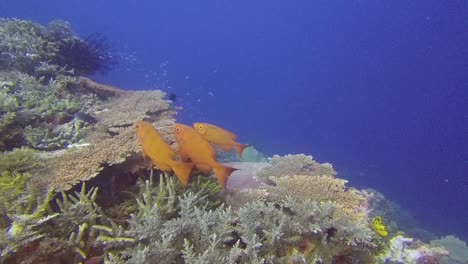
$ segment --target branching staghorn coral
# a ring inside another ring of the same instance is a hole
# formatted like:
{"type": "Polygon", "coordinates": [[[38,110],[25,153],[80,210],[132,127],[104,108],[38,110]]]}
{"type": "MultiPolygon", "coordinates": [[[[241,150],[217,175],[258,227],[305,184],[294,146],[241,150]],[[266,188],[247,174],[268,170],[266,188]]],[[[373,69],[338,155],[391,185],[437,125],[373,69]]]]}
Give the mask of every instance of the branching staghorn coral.
{"type": "Polygon", "coordinates": [[[98,35],[92,35],[84,39],[80,38],[73,32],[69,23],[61,20],[54,20],[45,26],[29,21],[14,19],[0,19],[0,69],[12,69],[31,74],[43,62],[52,63],[69,71],[73,71],[79,74],[84,75],[92,74],[98,71],[106,71],[112,68],[117,62],[113,53],[107,43],[106,39],[98,35]]]}
{"type": "MultiPolygon", "coordinates": [[[[33,242],[37,242],[32,249],[33,254],[23,255],[10,250],[10,260],[23,263],[58,263],[64,260],[70,261],[77,263],[94,256],[90,254],[102,254],[102,252],[112,249],[119,245],[127,244],[133,242],[134,239],[122,236],[123,232],[122,227],[116,225],[108,218],[104,214],[100,207],[96,202],[97,192],[97,188],[91,188],[87,191],[84,183],[80,191],[73,194],[68,194],[62,193],[60,198],[55,200],[57,207],[57,212],[50,215],[43,219],[33,221],[29,226],[32,226],[34,240],[28,239],[26,246],[33,242]]],[[[12,224],[8,230],[10,234],[14,232],[10,230],[27,230],[24,228],[19,228],[12,224]]],[[[41,205],[37,212],[44,212],[45,205],[41,205]]],[[[20,232],[14,231],[19,234],[29,234],[24,231],[20,232]]],[[[21,236],[15,235],[8,235],[14,238],[21,236]]],[[[18,223],[17,219],[12,223],[18,223]]]]}
{"type": "Polygon", "coordinates": [[[14,68],[23,71],[27,71],[32,70],[38,61],[42,60],[44,55],[41,51],[46,44],[46,40],[40,36],[43,29],[43,27],[30,21],[27,21],[15,19],[0,19],[0,49],[1,53],[0,62],[0,68],[14,68]]]}
{"type": "Polygon", "coordinates": [[[31,192],[15,202],[9,210],[8,216],[11,222],[9,228],[1,230],[0,242],[2,250],[0,256],[6,259],[22,248],[27,246],[44,237],[44,234],[40,233],[40,228],[52,219],[59,215],[57,214],[48,214],[49,203],[53,196],[53,192],[51,189],[43,200],[39,199],[36,200],[37,193],[31,192]]]}
{"type": "Polygon", "coordinates": [[[0,214],[3,216],[0,220],[0,229],[8,225],[7,214],[12,209],[11,206],[12,203],[17,201],[20,197],[26,194],[28,190],[27,185],[31,175],[27,173],[19,173],[15,172],[3,171],[0,175],[0,214]]]}
{"type": "Polygon", "coordinates": [[[42,161],[38,152],[32,149],[28,148],[18,148],[11,151],[4,152],[0,153],[0,171],[3,172],[20,172],[18,173],[30,172],[33,170],[38,169],[44,166],[43,161],[42,161]]]}
{"type": "Polygon", "coordinates": [[[101,69],[106,69],[115,62],[106,46],[103,38],[89,38],[84,40],[74,34],[67,22],[58,20],[50,22],[46,27],[29,21],[14,19],[0,19],[0,150],[9,150],[15,147],[28,146],[43,150],[53,150],[62,149],[71,144],[77,143],[82,137],[85,130],[90,124],[83,119],[77,118],[76,114],[93,114],[93,107],[88,103],[90,94],[98,93],[84,89],[79,75],[92,73],[101,69]]]}
{"type": "Polygon", "coordinates": [[[291,218],[283,210],[273,203],[256,202],[252,202],[239,209],[237,213],[239,218],[239,222],[236,228],[241,235],[242,240],[247,242],[254,238],[259,241],[260,245],[258,254],[266,257],[267,261],[272,261],[280,256],[285,256],[288,254],[288,250],[297,242],[298,237],[293,234],[293,230],[290,222],[291,218]]]}
{"type": "Polygon", "coordinates": [[[272,262],[284,263],[299,259],[305,262],[324,260],[331,262],[339,257],[348,256],[362,260],[367,259],[373,246],[373,234],[366,225],[337,213],[342,207],[334,201],[319,202],[308,200],[300,201],[290,198],[274,202],[252,202],[235,211],[228,207],[221,206],[208,211],[208,201],[204,196],[189,190],[176,197],[178,182],[172,177],[163,176],[159,186],[154,187],[150,180],[141,185],[142,192],[137,201],[139,210],[130,218],[128,229],[121,236],[134,239],[135,243],[121,251],[115,251],[107,255],[107,263],[148,263],[156,261],[167,262],[178,262],[183,260],[196,263],[268,263],[272,262]]]}
{"type": "Polygon", "coordinates": [[[27,145],[36,148],[46,150],[51,150],[63,148],[67,145],[77,141],[81,138],[81,130],[86,127],[86,124],[80,120],[74,118],[74,114],[80,111],[86,111],[85,107],[78,102],[79,98],[70,94],[67,87],[75,85],[76,81],[73,77],[60,75],[52,79],[47,80],[43,77],[38,78],[27,74],[14,72],[0,72],[0,80],[3,80],[2,92],[0,95],[4,102],[0,110],[2,118],[0,126],[0,147],[3,145],[2,149],[10,149],[16,147],[27,145]],[[18,133],[17,137],[12,137],[11,133],[18,133]],[[11,105],[13,99],[15,108],[11,105]],[[28,124],[25,130],[25,124],[28,124]],[[16,139],[14,142],[11,138],[16,139]]]}

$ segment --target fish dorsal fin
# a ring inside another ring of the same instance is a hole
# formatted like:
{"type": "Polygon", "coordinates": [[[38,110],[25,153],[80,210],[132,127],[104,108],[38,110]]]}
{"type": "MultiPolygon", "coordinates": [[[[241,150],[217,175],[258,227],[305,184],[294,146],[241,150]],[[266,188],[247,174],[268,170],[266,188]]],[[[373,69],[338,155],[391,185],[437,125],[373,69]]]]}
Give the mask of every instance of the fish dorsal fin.
{"type": "Polygon", "coordinates": [[[237,135],[225,129],[221,128],[218,127],[218,130],[219,128],[222,132],[223,133],[228,137],[232,139],[234,142],[237,138],[237,135]]]}
{"type": "Polygon", "coordinates": [[[234,142],[237,138],[237,135],[223,128],[210,124],[204,124],[207,126],[206,131],[209,137],[212,136],[214,136],[216,134],[221,134],[226,137],[232,139],[234,142]]]}

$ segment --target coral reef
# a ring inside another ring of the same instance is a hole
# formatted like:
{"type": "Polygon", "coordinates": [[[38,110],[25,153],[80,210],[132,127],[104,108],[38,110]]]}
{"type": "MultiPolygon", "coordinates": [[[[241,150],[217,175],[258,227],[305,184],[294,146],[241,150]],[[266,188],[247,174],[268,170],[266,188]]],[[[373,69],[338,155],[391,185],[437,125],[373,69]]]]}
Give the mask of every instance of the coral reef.
{"type": "Polygon", "coordinates": [[[43,167],[44,165],[38,152],[32,149],[22,147],[24,148],[18,148],[11,151],[4,152],[0,153],[0,171],[5,172],[5,171],[12,172],[25,172],[34,170],[43,167]]]}
{"type": "Polygon", "coordinates": [[[338,204],[342,209],[337,211],[341,214],[345,214],[348,217],[362,223],[367,223],[367,200],[358,190],[346,187],[346,180],[333,177],[336,173],[330,164],[320,164],[313,160],[311,156],[299,155],[275,156],[269,159],[269,165],[256,172],[256,175],[265,182],[259,187],[248,189],[238,193],[232,193],[228,195],[227,202],[237,209],[245,203],[258,199],[270,201],[279,201],[287,197],[299,201],[306,199],[310,199],[317,202],[323,202],[332,201],[338,204]],[[306,174],[293,174],[297,172],[306,174]]]}
{"type": "Polygon", "coordinates": [[[88,75],[100,71],[107,71],[118,63],[107,41],[102,35],[94,34],[84,39],[77,36],[72,30],[68,22],[60,20],[54,20],[45,26],[29,21],[14,19],[0,19],[0,69],[13,69],[30,74],[34,74],[37,68],[43,68],[51,63],[49,67],[60,67],[80,75],[88,75]]]}
{"type": "MultiPolygon", "coordinates": [[[[118,164],[122,164],[126,161],[131,160],[131,156],[141,156],[137,154],[140,150],[137,142],[133,123],[141,119],[146,119],[151,120],[162,136],[171,141],[171,128],[174,123],[173,116],[175,112],[170,106],[169,101],[163,100],[164,93],[157,91],[141,91],[129,93],[125,96],[119,97],[112,99],[105,104],[105,108],[100,112],[96,114],[97,123],[94,125],[95,129],[87,133],[86,137],[81,140],[79,145],[62,152],[55,154],[53,159],[49,162],[47,181],[54,188],[58,190],[67,190],[80,181],[91,179],[97,175],[107,166],[113,166],[118,164]]],[[[125,166],[128,170],[132,169],[129,163],[125,166]]]]}
{"type": "Polygon", "coordinates": [[[364,214],[366,209],[363,204],[366,200],[357,189],[347,189],[346,186],[347,180],[336,178],[326,175],[319,176],[299,175],[292,175],[294,176],[272,177],[269,178],[274,182],[274,185],[263,185],[267,192],[270,199],[277,200],[281,199],[283,197],[291,197],[296,200],[300,200],[306,198],[316,201],[334,201],[344,206],[343,207],[351,209],[350,215],[355,215],[364,214]]]}
{"type": "Polygon", "coordinates": [[[313,160],[312,156],[308,156],[303,154],[299,154],[295,155],[287,155],[282,157],[277,155],[270,157],[268,161],[271,166],[263,169],[256,174],[260,179],[267,180],[270,176],[275,176],[302,175],[318,176],[325,175],[330,175],[334,176],[336,173],[333,168],[331,164],[327,163],[321,164],[313,160]]]}
{"type": "MultiPolygon", "coordinates": [[[[346,180],[337,178],[331,163],[320,164],[305,154],[272,157],[266,161],[261,153],[251,147],[245,149],[242,161],[226,164],[238,169],[230,177],[227,190],[222,190],[215,178],[193,174],[187,186],[181,185],[175,177],[156,170],[141,155],[133,123],[139,120],[150,121],[173,150],[179,150],[172,132],[176,110],[161,91],[129,91],[96,82],[82,75],[111,69],[116,62],[106,41],[99,34],[83,39],[74,34],[69,24],[63,21],[54,21],[45,26],[22,20],[0,18],[0,152],[0,263],[328,263],[463,263],[467,244],[450,236],[427,245],[415,239],[402,236],[400,226],[395,223],[398,208],[376,191],[349,188],[346,180]],[[389,232],[379,236],[371,227],[371,218],[390,223],[389,232]]],[[[217,161],[238,161],[237,157],[227,153],[217,161]]]]}
{"type": "Polygon", "coordinates": [[[381,263],[406,263],[410,264],[427,263],[440,263],[442,257],[448,255],[448,252],[442,247],[436,247],[423,244],[419,242],[412,238],[408,238],[401,235],[398,235],[389,240],[389,248],[381,254],[377,256],[377,260],[381,263]]]}
{"type": "Polygon", "coordinates": [[[51,150],[63,148],[71,142],[75,142],[80,139],[81,133],[88,124],[74,118],[75,113],[88,110],[78,102],[80,98],[71,94],[67,88],[76,84],[76,80],[72,77],[51,79],[47,80],[43,77],[38,78],[24,73],[10,72],[0,72],[0,79],[3,84],[0,94],[0,112],[1,116],[0,125],[0,148],[3,150],[8,150],[15,147],[28,146],[38,149],[47,150],[51,150]]]}
{"type": "Polygon", "coordinates": [[[448,235],[440,239],[430,241],[430,245],[437,247],[445,247],[450,255],[442,257],[441,262],[443,264],[464,264],[468,263],[468,248],[466,243],[458,238],[452,235],[448,235]]]}
{"type": "Polygon", "coordinates": [[[120,252],[109,253],[108,258],[109,263],[150,263],[155,261],[179,263],[183,260],[207,263],[286,263],[297,258],[303,259],[306,263],[318,261],[329,263],[339,257],[352,256],[368,264],[371,249],[375,246],[372,241],[373,237],[366,226],[356,226],[356,222],[344,217],[335,217],[334,212],[340,209],[336,203],[330,202],[321,204],[308,200],[301,202],[290,199],[279,201],[279,207],[276,203],[259,201],[249,203],[237,210],[221,206],[215,207],[211,209],[204,196],[189,189],[179,196],[174,196],[174,186],[177,181],[163,180],[158,187],[152,187],[150,180],[145,183],[141,197],[137,200],[139,209],[131,217],[126,235],[135,238],[139,243],[120,252]]]}
{"type": "Polygon", "coordinates": [[[93,122],[79,117],[94,114],[95,107],[99,107],[100,101],[95,97],[101,93],[91,93],[86,89],[93,83],[80,75],[92,74],[97,71],[108,69],[116,62],[104,39],[100,37],[84,40],[74,34],[67,22],[63,21],[53,21],[44,26],[28,21],[13,19],[0,19],[0,150],[10,150],[14,148],[25,146],[48,151],[62,149],[79,141],[93,122]]]}

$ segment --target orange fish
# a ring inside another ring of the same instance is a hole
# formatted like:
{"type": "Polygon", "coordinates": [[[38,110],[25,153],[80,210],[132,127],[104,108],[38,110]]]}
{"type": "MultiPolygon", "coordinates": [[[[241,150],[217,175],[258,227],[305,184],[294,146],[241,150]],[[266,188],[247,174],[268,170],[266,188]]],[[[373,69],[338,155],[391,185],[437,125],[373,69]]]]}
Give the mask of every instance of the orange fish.
{"type": "Polygon", "coordinates": [[[206,173],[214,171],[218,181],[225,190],[228,178],[232,172],[237,169],[220,164],[216,160],[216,152],[212,145],[191,127],[181,124],[176,124],[174,127],[174,132],[177,142],[180,147],[181,156],[190,158],[192,162],[196,164],[197,168],[206,173]]]}
{"type": "Polygon", "coordinates": [[[241,158],[243,151],[248,145],[235,142],[237,135],[231,132],[224,129],[211,124],[205,123],[194,123],[193,126],[198,133],[202,135],[203,138],[214,144],[220,148],[224,151],[230,151],[234,148],[239,158],[241,158]]]}
{"type": "Polygon", "coordinates": [[[176,153],[163,139],[154,127],[150,123],[143,121],[138,121],[136,124],[137,136],[141,146],[143,155],[144,158],[149,157],[152,161],[154,165],[158,167],[161,171],[168,172],[174,171],[175,174],[180,182],[185,186],[186,186],[189,180],[191,171],[192,171],[194,164],[192,163],[182,163],[174,160],[176,153]]]}

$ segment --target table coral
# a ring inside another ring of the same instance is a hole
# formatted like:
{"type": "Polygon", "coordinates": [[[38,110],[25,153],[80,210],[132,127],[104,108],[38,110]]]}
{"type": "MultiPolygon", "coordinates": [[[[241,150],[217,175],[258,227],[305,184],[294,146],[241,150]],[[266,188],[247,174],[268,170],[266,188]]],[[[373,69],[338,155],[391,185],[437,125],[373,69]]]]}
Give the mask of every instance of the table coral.
{"type": "Polygon", "coordinates": [[[336,175],[332,165],[328,163],[324,163],[322,164],[315,161],[312,156],[301,154],[291,155],[281,156],[275,155],[269,159],[268,163],[269,162],[272,166],[265,168],[257,173],[258,177],[265,180],[272,176],[280,176],[278,177],[289,175],[309,175],[313,176],[324,175],[336,175]]]}
{"type": "Polygon", "coordinates": [[[136,92],[130,92],[124,97],[118,97],[110,100],[106,107],[105,111],[96,114],[97,122],[94,130],[89,132],[87,136],[81,142],[84,146],[80,148],[72,148],[68,150],[57,153],[51,161],[48,170],[48,177],[44,180],[50,183],[52,187],[58,190],[66,190],[70,188],[78,182],[88,180],[98,175],[105,166],[110,166],[123,163],[132,155],[140,151],[136,138],[135,131],[132,123],[144,118],[152,120],[154,125],[161,135],[170,142],[175,142],[171,136],[172,126],[174,122],[173,116],[175,112],[170,106],[170,102],[163,99],[164,94],[160,91],[140,91],[136,92]]]}

